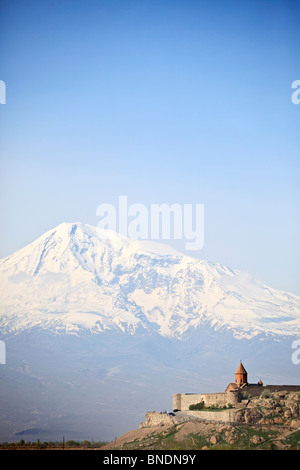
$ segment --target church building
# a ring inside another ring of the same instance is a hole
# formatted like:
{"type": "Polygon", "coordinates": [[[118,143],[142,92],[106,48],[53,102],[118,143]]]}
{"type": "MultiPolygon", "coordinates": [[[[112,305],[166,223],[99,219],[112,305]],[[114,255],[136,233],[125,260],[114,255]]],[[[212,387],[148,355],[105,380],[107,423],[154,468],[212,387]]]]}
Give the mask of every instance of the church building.
{"type": "Polygon", "coordinates": [[[238,390],[242,389],[246,387],[261,386],[263,386],[263,383],[260,379],[257,384],[250,384],[248,383],[247,372],[241,361],[235,373],[235,382],[229,384],[226,389],[225,392],[233,391],[234,390],[238,390]]]}
{"type": "Polygon", "coordinates": [[[247,384],[247,372],[244,367],[241,361],[235,373],[235,383],[240,387],[246,384],[247,384]]]}

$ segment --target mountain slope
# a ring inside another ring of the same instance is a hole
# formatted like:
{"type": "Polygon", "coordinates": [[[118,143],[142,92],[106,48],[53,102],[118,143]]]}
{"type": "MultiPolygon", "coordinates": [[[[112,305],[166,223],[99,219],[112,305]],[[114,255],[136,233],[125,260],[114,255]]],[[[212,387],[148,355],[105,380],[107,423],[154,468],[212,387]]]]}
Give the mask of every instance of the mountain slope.
{"type": "Polygon", "coordinates": [[[165,337],[184,338],[203,325],[232,331],[236,338],[250,338],[266,333],[277,336],[294,336],[300,334],[300,297],[271,288],[253,279],[249,274],[232,270],[224,266],[188,257],[164,245],[143,241],[129,240],[115,233],[79,223],[64,223],[46,233],[31,244],[0,261],[1,333],[13,333],[37,327],[58,333],[76,333],[87,330],[97,333],[117,329],[130,334],[142,331],[148,334],[156,332],[165,337]]]}

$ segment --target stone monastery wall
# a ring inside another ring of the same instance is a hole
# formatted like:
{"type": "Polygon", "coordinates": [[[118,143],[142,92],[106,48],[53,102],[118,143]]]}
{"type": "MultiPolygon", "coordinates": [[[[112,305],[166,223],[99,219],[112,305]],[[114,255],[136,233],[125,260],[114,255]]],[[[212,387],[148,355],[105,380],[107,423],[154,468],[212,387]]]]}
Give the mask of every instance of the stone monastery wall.
{"type": "Polygon", "coordinates": [[[223,406],[230,404],[234,405],[240,401],[240,396],[239,392],[229,392],[225,393],[220,393],[198,394],[173,394],[173,409],[175,410],[188,411],[190,405],[198,403],[203,401],[206,406],[216,405],[223,406]]]}

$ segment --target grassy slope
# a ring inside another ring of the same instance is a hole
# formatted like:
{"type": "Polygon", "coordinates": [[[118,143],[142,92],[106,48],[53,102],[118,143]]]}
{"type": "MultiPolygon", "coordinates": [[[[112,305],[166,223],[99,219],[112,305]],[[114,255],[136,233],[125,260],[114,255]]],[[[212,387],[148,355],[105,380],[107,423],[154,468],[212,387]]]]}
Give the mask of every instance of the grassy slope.
{"type": "Polygon", "coordinates": [[[230,450],[269,449],[282,449],[282,443],[287,448],[296,448],[297,444],[300,440],[300,431],[297,431],[285,438],[282,435],[282,430],[279,426],[275,429],[248,426],[233,426],[229,442],[226,434],[214,432],[209,435],[193,434],[191,433],[179,438],[178,433],[179,426],[175,425],[167,430],[159,433],[155,433],[144,438],[128,442],[119,447],[114,447],[115,449],[128,450],[138,449],[139,450],[200,450],[204,448],[219,450],[226,449],[230,450]],[[213,442],[210,441],[213,435],[213,442]]]}

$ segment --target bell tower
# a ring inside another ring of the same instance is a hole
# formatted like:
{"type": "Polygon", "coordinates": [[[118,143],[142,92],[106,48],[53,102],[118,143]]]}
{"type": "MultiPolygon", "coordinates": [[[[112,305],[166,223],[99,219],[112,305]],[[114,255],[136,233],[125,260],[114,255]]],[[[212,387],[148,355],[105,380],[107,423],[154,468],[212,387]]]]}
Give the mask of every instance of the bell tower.
{"type": "Polygon", "coordinates": [[[240,387],[248,383],[247,380],[247,372],[244,367],[241,361],[235,373],[235,383],[240,387]]]}

